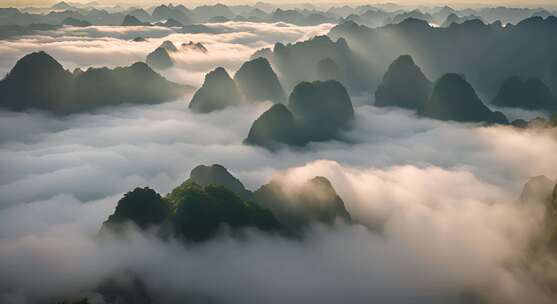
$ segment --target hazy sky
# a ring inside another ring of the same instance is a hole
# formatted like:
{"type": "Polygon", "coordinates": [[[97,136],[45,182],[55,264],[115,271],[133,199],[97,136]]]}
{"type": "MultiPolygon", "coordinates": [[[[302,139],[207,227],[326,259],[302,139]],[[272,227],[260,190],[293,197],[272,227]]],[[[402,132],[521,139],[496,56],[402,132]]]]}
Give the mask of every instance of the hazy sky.
{"type": "MultiPolygon", "coordinates": [[[[500,5],[523,6],[550,6],[555,7],[557,4],[555,0],[461,0],[452,0],[448,1],[438,0],[387,0],[389,1],[373,0],[364,1],[356,0],[290,0],[286,1],[278,0],[266,0],[262,2],[281,4],[292,3],[335,4],[367,4],[391,2],[403,5],[417,5],[421,4],[430,5],[474,6],[489,6],[500,5]]],[[[95,1],[104,4],[146,4],[177,3],[183,3],[188,6],[192,6],[209,3],[242,4],[252,4],[258,1],[250,0],[218,0],[213,1],[193,0],[176,0],[172,1],[148,0],[121,0],[117,1],[101,0],[95,1]]],[[[0,0],[0,7],[15,6],[48,6],[61,0],[0,0]]],[[[92,0],[67,0],[67,2],[79,2],[84,3],[94,1],[92,0]]]]}

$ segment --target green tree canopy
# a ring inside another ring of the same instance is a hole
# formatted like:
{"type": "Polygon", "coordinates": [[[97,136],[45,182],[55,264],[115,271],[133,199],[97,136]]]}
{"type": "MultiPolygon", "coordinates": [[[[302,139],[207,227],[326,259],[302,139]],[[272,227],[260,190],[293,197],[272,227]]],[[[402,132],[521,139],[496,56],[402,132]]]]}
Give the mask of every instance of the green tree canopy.
{"type": "Polygon", "coordinates": [[[147,188],[137,188],[134,190],[125,194],[123,198],[118,202],[114,212],[105,223],[107,225],[112,225],[121,224],[125,222],[131,221],[139,227],[143,229],[147,228],[150,226],[160,225],[170,214],[170,208],[168,204],[158,193],[151,189],[146,187],[147,188]]]}
{"type": "Polygon", "coordinates": [[[241,228],[254,227],[264,231],[269,231],[277,229],[281,226],[271,212],[262,208],[255,204],[250,202],[245,202],[241,199],[233,192],[221,186],[210,185],[203,187],[193,182],[186,182],[171,192],[168,197],[169,201],[175,206],[175,215],[173,219],[174,230],[177,235],[188,240],[197,241],[203,241],[208,239],[218,231],[219,227],[225,224],[233,228],[241,228]]]}

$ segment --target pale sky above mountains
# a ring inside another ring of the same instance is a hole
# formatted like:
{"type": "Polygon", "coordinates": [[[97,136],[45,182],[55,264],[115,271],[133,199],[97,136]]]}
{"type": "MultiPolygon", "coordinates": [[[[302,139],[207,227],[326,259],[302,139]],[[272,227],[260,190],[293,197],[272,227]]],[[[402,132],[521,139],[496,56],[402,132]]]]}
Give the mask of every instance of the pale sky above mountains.
{"type": "MultiPolygon", "coordinates": [[[[384,3],[389,2],[401,5],[449,5],[457,7],[466,6],[491,6],[504,5],[513,6],[536,7],[544,6],[547,7],[557,7],[556,0],[457,0],[399,0],[377,1],[371,0],[367,1],[353,0],[289,0],[285,1],[279,0],[266,0],[262,2],[277,4],[290,4],[306,3],[330,5],[354,4],[353,5],[367,4],[384,3]]],[[[120,0],[116,1],[106,0],[98,0],[94,2],[110,5],[114,4],[131,5],[155,5],[165,3],[182,3],[188,6],[194,6],[206,4],[222,3],[227,4],[253,4],[257,2],[252,0],[220,0],[216,1],[190,0],[187,1],[183,0],[165,1],[155,0],[120,0]]],[[[60,0],[1,0],[0,7],[8,7],[12,6],[16,7],[33,6],[49,6],[60,1],[60,0]]],[[[91,2],[94,0],[70,0],[66,2],[83,3],[91,2]]]]}

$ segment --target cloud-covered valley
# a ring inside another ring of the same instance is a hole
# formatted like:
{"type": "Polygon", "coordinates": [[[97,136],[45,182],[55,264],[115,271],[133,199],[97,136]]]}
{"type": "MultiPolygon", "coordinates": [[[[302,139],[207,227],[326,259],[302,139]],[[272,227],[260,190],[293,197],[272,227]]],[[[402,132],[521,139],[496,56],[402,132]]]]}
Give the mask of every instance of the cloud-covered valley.
{"type": "Polygon", "coordinates": [[[67,69],[107,66],[112,67],[129,65],[137,61],[144,61],[146,56],[167,40],[173,41],[176,45],[190,41],[199,42],[206,46],[209,52],[204,57],[195,52],[183,53],[176,57],[177,67],[163,74],[171,79],[185,84],[200,85],[206,72],[218,66],[223,66],[228,69],[235,70],[255,52],[260,49],[273,46],[277,42],[294,42],[327,33],[333,25],[325,24],[314,26],[298,26],[282,23],[260,24],[244,22],[229,22],[220,24],[210,24],[204,25],[212,32],[202,33],[182,34],[175,30],[163,27],[123,27],[93,26],[84,28],[66,26],[54,31],[46,31],[39,35],[28,36],[15,40],[0,42],[0,74],[5,75],[19,58],[33,51],[43,50],[55,57],[67,69]],[[146,42],[134,42],[133,39],[139,37],[146,38],[146,42]]]}
{"type": "Polygon", "coordinates": [[[110,275],[123,271],[138,273],[152,295],[162,300],[209,297],[217,301],[238,302],[279,301],[336,302],[346,298],[357,304],[369,298],[404,304],[417,299],[457,303],[468,296],[494,297],[495,302],[519,303],[532,300],[550,303],[550,298],[531,284],[522,270],[505,267],[519,260],[540,219],[535,210],[514,205],[525,179],[543,173],[555,179],[557,163],[548,152],[557,149],[554,132],[539,130],[517,131],[508,127],[486,128],[419,119],[404,111],[381,110],[368,106],[357,107],[357,127],[344,136],[354,143],[332,142],[315,144],[306,151],[284,150],[277,154],[241,144],[250,124],[268,105],[241,107],[206,115],[194,115],[187,110],[185,100],[162,105],[127,108],[109,108],[94,114],[73,115],[65,118],[48,117],[41,113],[2,114],[2,140],[1,233],[2,297],[4,302],[34,301],[39,297],[60,297],[76,291],[86,291],[110,275]],[[328,177],[356,220],[370,227],[382,227],[380,232],[357,226],[314,227],[304,244],[255,234],[247,240],[218,239],[200,247],[186,247],[135,234],[127,241],[96,243],[95,238],[101,223],[112,211],[121,194],[135,187],[150,186],[165,194],[185,179],[195,165],[219,163],[228,168],[250,188],[256,189],[278,173],[293,184],[316,175],[328,177]]]}
{"type": "MultiPolygon", "coordinates": [[[[47,303],[86,296],[97,303],[105,302],[97,291],[108,278],[125,287],[140,285],[145,294],[133,299],[135,303],[329,303],[554,303],[557,261],[541,256],[530,262],[530,241],[539,231],[543,217],[539,206],[521,205],[516,202],[527,179],[541,174],[557,180],[557,129],[533,128],[519,129],[508,126],[482,126],[421,118],[408,111],[366,105],[369,96],[353,96],[356,114],[354,127],[341,133],[342,140],[312,143],[304,149],[287,148],[272,152],[262,148],[242,144],[254,120],[271,106],[270,102],[233,107],[207,114],[194,114],[187,108],[191,95],[169,103],[128,107],[105,107],[90,113],[57,116],[41,112],[0,112],[0,303],[47,303]],[[317,175],[328,178],[358,224],[315,225],[308,227],[304,239],[289,239],[249,230],[245,238],[233,238],[225,233],[202,245],[186,244],[130,229],[125,238],[98,239],[98,231],[124,193],[136,187],[151,187],[164,195],[187,179],[194,166],[217,163],[226,167],[252,191],[276,178],[293,187],[317,175]],[[129,277],[140,278],[139,284],[129,277]]],[[[280,42],[293,42],[326,33],[332,25],[301,27],[284,24],[229,23],[208,25],[224,32],[219,34],[183,34],[157,27],[118,28],[114,27],[63,28],[57,31],[0,43],[0,71],[7,72],[21,55],[41,49],[55,56],[66,68],[127,65],[142,59],[165,40],[202,42],[209,50],[208,55],[177,54],[177,65],[163,74],[172,80],[198,86],[207,71],[220,65],[234,71],[257,50],[280,42]],[[146,42],[130,41],[137,36],[148,38],[146,42]]]]}

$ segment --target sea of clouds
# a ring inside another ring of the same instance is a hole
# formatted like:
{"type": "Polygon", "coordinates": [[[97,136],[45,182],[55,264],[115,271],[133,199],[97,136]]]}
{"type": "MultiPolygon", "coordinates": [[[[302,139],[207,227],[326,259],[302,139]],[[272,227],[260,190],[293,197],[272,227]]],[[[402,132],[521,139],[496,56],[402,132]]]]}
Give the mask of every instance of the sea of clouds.
{"type": "MultiPolygon", "coordinates": [[[[540,208],[515,203],[527,178],[541,174],[557,179],[557,133],[553,130],[537,129],[519,130],[508,127],[487,127],[423,119],[403,110],[377,108],[365,104],[366,97],[355,97],[356,117],[354,128],[342,134],[344,140],[312,144],[306,149],[284,149],[275,153],[241,144],[253,122],[271,103],[241,106],[209,114],[192,114],[187,108],[190,97],[160,105],[103,108],[95,112],[59,117],[39,112],[0,112],[0,303],[33,303],[86,295],[103,303],[96,289],[105,279],[128,273],[140,278],[154,303],[182,303],[185,298],[204,303],[485,303],[554,303],[555,297],[546,284],[555,284],[556,261],[542,257],[529,261],[529,244],[542,222],[540,208]],[[131,231],[126,239],[97,239],[98,231],[122,195],[136,187],[150,186],[164,195],[184,181],[196,165],[217,163],[226,167],[253,191],[274,177],[293,187],[316,175],[328,178],[359,225],[311,226],[303,240],[289,240],[252,231],[242,240],[223,235],[203,245],[186,245],[131,231]]],[[[66,68],[127,65],[141,59],[164,40],[203,42],[210,54],[179,54],[179,64],[165,75],[178,82],[199,85],[205,72],[221,64],[233,71],[256,50],[278,41],[293,42],[326,32],[330,25],[302,27],[280,24],[227,23],[212,25],[231,28],[235,31],[221,34],[177,34],[163,28],[69,28],[11,41],[0,41],[0,68],[7,72],[23,54],[41,49],[56,57],[66,68]],[[136,35],[151,38],[145,44],[128,41],[136,35]]]]}
{"type": "Polygon", "coordinates": [[[54,31],[46,31],[19,39],[0,42],[0,75],[5,75],[13,66],[17,60],[26,54],[39,50],[45,51],[54,57],[67,69],[108,66],[109,67],[126,66],[138,61],[144,61],[147,55],[158,47],[164,40],[171,40],[179,49],[181,44],[191,41],[201,43],[210,51],[204,55],[194,51],[186,51],[171,55],[176,62],[175,68],[163,72],[164,75],[178,82],[199,86],[208,70],[221,66],[234,71],[256,51],[262,48],[271,47],[277,42],[288,43],[305,40],[313,36],[326,34],[334,24],[324,24],[316,26],[298,26],[282,23],[268,23],[228,22],[204,25],[210,29],[210,33],[181,34],[178,29],[152,26],[124,27],[102,26],[93,26],[84,28],[66,26],[54,31]],[[148,40],[144,42],[133,42],[137,36],[148,40]]]}

